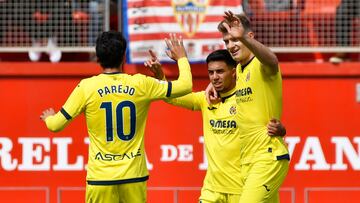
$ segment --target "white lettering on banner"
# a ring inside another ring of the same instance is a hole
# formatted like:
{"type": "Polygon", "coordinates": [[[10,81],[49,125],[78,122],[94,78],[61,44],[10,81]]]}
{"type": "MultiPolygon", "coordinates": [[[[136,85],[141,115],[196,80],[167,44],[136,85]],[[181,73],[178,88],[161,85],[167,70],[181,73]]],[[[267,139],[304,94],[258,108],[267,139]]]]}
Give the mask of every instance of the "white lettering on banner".
{"type": "MultiPolygon", "coordinates": [[[[39,137],[18,137],[18,146],[14,146],[14,142],[8,137],[0,137],[0,170],[11,171],[17,170],[22,171],[50,171],[51,169],[55,171],[75,171],[86,170],[87,166],[84,162],[84,154],[76,156],[75,161],[70,163],[69,158],[69,147],[73,142],[73,137],[57,137],[53,138],[39,137]],[[52,166],[51,159],[50,153],[52,144],[56,145],[56,156],[57,162],[52,166]],[[17,157],[12,153],[13,149],[20,147],[22,154],[17,157]]],[[[290,154],[293,154],[296,150],[300,153],[300,157],[292,157],[292,162],[295,162],[294,170],[315,170],[342,171],[351,169],[360,171],[360,137],[353,137],[352,142],[347,136],[334,136],[329,138],[329,143],[335,148],[328,150],[329,145],[328,143],[325,148],[320,141],[319,137],[313,136],[306,137],[294,136],[288,136],[284,139],[288,145],[290,154]],[[324,153],[323,149],[327,150],[334,154],[324,153]],[[326,160],[335,160],[331,164],[326,160]],[[298,146],[303,142],[303,148],[298,146]]],[[[185,144],[175,145],[168,144],[160,146],[161,153],[160,162],[190,162],[194,160],[193,148],[193,144],[185,144]]],[[[198,155],[203,157],[202,163],[199,164],[199,170],[207,170],[208,162],[205,155],[205,150],[203,146],[197,153],[202,153],[198,155]]],[[[153,164],[146,159],[147,166],[149,170],[153,170],[153,164]]],[[[204,138],[200,135],[198,143],[204,144],[204,138]]],[[[89,145],[89,137],[84,138],[84,144],[89,145]]]]}
{"type": "Polygon", "coordinates": [[[352,140],[357,144],[358,148],[357,149],[357,154],[351,143],[347,137],[331,137],[331,142],[335,144],[336,148],[335,149],[336,158],[335,159],[336,163],[332,164],[332,169],[335,170],[347,170],[347,164],[344,163],[343,159],[343,155],[345,155],[349,161],[349,162],[354,170],[360,170],[360,137],[356,137],[352,140]]]}
{"type": "Polygon", "coordinates": [[[202,153],[203,151],[203,162],[199,164],[199,169],[202,170],[207,170],[208,166],[208,161],[206,155],[206,151],[204,145],[204,137],[202,136],[199,137],[199,142],[202,144],[203,148],[202,153]]]}
{"type": "Polygon", "coordinates": [[[301,154],[299,162],[295,165],[295,170],[309,170],[311,165],[307,162],[310,161],[314,161],[314,164],[313,164],[311,169],[316,170],[329,170],[331,165],[326,162],[324,154],[318,137],[308,137],[305,142],[304,147],[301,154]]]}
{"type": "Polygon", "coordinates": [[[147,156],[145,156],[146,160],[146,163],[148,170],[152,170],[153,168],[153,164],[149,162],[147,156]]]}
{"type": "Polygon", "coordinates": [[[50,138],[31,137],[27,137],[21,138],[22,137],[18,138],[18,143],[22,144],[22,163],[18,166],[18,170],[21,171],[46,171],[50,170],[50,159],[49,155],[43,155],[43,152],[50,152],[50,138]],[[35,159],[38,163],[34,163],[33,159],[35,158],[35,159]]]}
{"type": "MultiPolygon", "coordinates": [[[[89,137],[85,137],[84,139],[84,143],[88,145],[89,147],[90,141],[89,137]]],[[[85,164],[84,169],[87,170],[87,164],[85,164]]]]}
{"type": "Polygon", "coordinates": [[[15,170],[18,164],[18,160],[16,159],[12,159],[12,157],[10,153],[13,147],[13,145],[12,141],[8,138],[4,137],[0,137],[0,145],[1,147],[0,152],[0,156],[1,166],[4,170],[9,171],[15,170]]]}
{"type": "Polygon", "coordinates": [[[68,145],[72,143],[72,138],[53,138],[53,143],[57,145],[58,150],[57,151],[57,164],[53,166],[54,171],[79,171],[83,170],[84,162],[84,157],[82,156],[77,156],[76,161],[74,164],[69,164],[68,159],[68,145]]]}
{"type": "Polygon", "coordinates": [[[160,146],[162,153],[162,157],[161,155],[160,161],[167,162],[174,161],[176,159],[177,155],[177,150],[175,146],[173,145],[162,145],[160,146]]]}
{"type": "Polygon", "coordinates": [[[176,145],[172,145],[166,144],[168,145],[162,145],[160,146],[162,153],[160,160],[160,161],[165,162],[177,161],[182,162],[188,162],[193,160],[193,145],[180,145],[174,146],[176,145]]]}
{"type": "Polygon", "coordinates": [[[186,145],[178,145],[179,154],[178,161],[188,162],[193,160],[193,145],[189,145],[190,144],[186,145]]]}
{"type": "Polygon", "coordinates": [[[290,155],[292,155],[294,151],[295,147],[300,141],[300,137],[287,137],[289,136],[285,137],[285,140],[288,146],[288,150],[290,155]]]}

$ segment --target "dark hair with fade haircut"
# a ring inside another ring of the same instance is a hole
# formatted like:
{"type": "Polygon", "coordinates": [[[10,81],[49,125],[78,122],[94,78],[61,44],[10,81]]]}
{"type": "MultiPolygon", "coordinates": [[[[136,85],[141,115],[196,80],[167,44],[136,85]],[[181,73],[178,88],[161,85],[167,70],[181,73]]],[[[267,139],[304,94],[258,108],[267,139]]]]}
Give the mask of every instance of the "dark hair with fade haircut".
{"type": "Polygon", "coordinates": [[[212,51],[214,52],[210,53],[206,59],[206,63],[209,64],[210,62],[217,61],[223,61],[229,66],[236,68],[237,64],[237,63],[232,57],[228,51],[224,49],[219,49],[221,50],[212,51]]]}
{"type": "MultiPolygon", "coordinates": [[[[242,14],[236,14],[238,15],[234,15],[240,20],[240,24],[241,23],[243,27],[245,32],[247,32],[247,33],[252,31],[252,29],[251,24],[249,19],[246,15],[242,14]]],[[[227,31],[223,24],[225,22],[226,22],[229,24],[225,19],[221,21],[218,25],[218,30],[222,33],[227,33],[227,31]]]]}
{"type": "Polygon", "coordinates": [[[98,36],[98,37],[96,41],[96,55],[98,59],[98,61],[103,68],[115,68],[119,67],[122,63],[125,56],[126,49],[127,43],[124,37],[121,32],[113,31],[107,31],[102,33],[98,36]]]}

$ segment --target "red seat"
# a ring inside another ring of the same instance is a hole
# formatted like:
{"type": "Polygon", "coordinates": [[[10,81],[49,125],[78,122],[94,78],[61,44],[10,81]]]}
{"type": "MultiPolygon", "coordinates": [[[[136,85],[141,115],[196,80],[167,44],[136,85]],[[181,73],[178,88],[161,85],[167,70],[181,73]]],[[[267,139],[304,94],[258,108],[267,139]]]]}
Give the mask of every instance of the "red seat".
{"type": "Polygon", "coordinates": [[[303,9],[301,13],[301,18],[302,22],[306,25],[307,31],[309,35],[309,41],[310,45],[315,46],[327,46],[336,44],[335,39],[335,22],[336,10],[341,0],[305,0],[304,2],[303,9]]]}
{"type": "Polygon", "coordinates": [[[39,23],[45,23],[49,18],[49,14],[45,13],[42,13],[38,11],[36,11],[32,16],[35,21],[39,23]]]}
{"type": "Polygon", "coordinates": [[[264,0],[249,0],[249,5],[252,13],[251,18],[252,23],[255,33],[255,37],[260,41],[268,46],[274,47],[293,46],[297,44],[296,40],[298,37],[293,35],[300,33],[296,30],[300,27],[297,23],[298,21],[298,7],[297,0],[293,0],[292,4],[290,8],[286,10],[276,11],[271,11],[267,10],[264,0]]]}
{"type": "Polygon", "coordinates": [[[72,14],[72,16],[74,23],[88,23],[89,21],[89,14],[85,13],[87,12],[79,11],[74,11],[72,14]]]}

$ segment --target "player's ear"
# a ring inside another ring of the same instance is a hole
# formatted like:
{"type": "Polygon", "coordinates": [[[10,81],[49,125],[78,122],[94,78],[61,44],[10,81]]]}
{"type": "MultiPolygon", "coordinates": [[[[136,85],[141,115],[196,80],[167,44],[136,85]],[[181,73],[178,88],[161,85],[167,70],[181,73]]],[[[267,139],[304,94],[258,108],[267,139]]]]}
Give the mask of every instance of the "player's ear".
{"type": "Polygon", "coordinates": [[[254,38],[255,34],[251,31],[246,34],[251,38],[254,38]]]}
{"type": "Polygon", "coordinates": [[[235,79],[236,75],[236,68],[232,68],[231,73],[231,74],[235,79]]]}

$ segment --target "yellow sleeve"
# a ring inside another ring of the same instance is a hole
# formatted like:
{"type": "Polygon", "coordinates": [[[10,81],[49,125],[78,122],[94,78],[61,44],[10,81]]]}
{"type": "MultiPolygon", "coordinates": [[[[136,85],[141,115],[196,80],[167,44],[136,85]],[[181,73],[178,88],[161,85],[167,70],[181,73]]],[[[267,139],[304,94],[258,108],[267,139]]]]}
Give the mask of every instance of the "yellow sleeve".
{"type": "Polygon", "coordinates": [[[67,120],[61,112],[60,110],[59,112],[52,116],[47,117],[45,120],[46,125],[49,130],[53,132],[57,132],[60,131],[65,128],[65,127],[70,121],[71,120],[67,120]]]}
{"type": "Polygon", "coordinates": [[[205,94],[202,90],[202,92],[198,92],[194,93],[194,92],[187,94],[187,95],[175,98],[166,99],[165,101],[170,104],[177,106],[178,106],[192,110],[201,110],[201,98],[205,98],[205,94]]]}
{"type": "Polygon", "coordinates": [[[84,110],[85,106],[85,102],[84,91],[82,82],[80,82],[70,95],[65,103],[59,112],[53,116],[49,116],[45,121],[48,129],[51,131],[56,132],[61,130],[74,118],[78,115],[84,110]]]}
{"type": "Polygon", "coordinates": [[[145,82],[145,87],[144,91],[148,98],[155,99],[162,99],[171,97],[175,97],[182,96],[191,92],[192,90],[192,78],[189,61],[184,57],[178,60],[179,76],[177,80],[173,81],[165,81],[156,79],[151,77],[143,76],[139,78],[140,82],[145,82]]]}
{"type": "Polygon", "coordinates": [[[175,97],[182,96],[192,91],[192,78],[190,65],[187,58],[185,57],[178,59],[179,76],[178,79],[168,84],[172,86],[172,87],[169,94],[166,96],[171,97],[175,97]]]}

